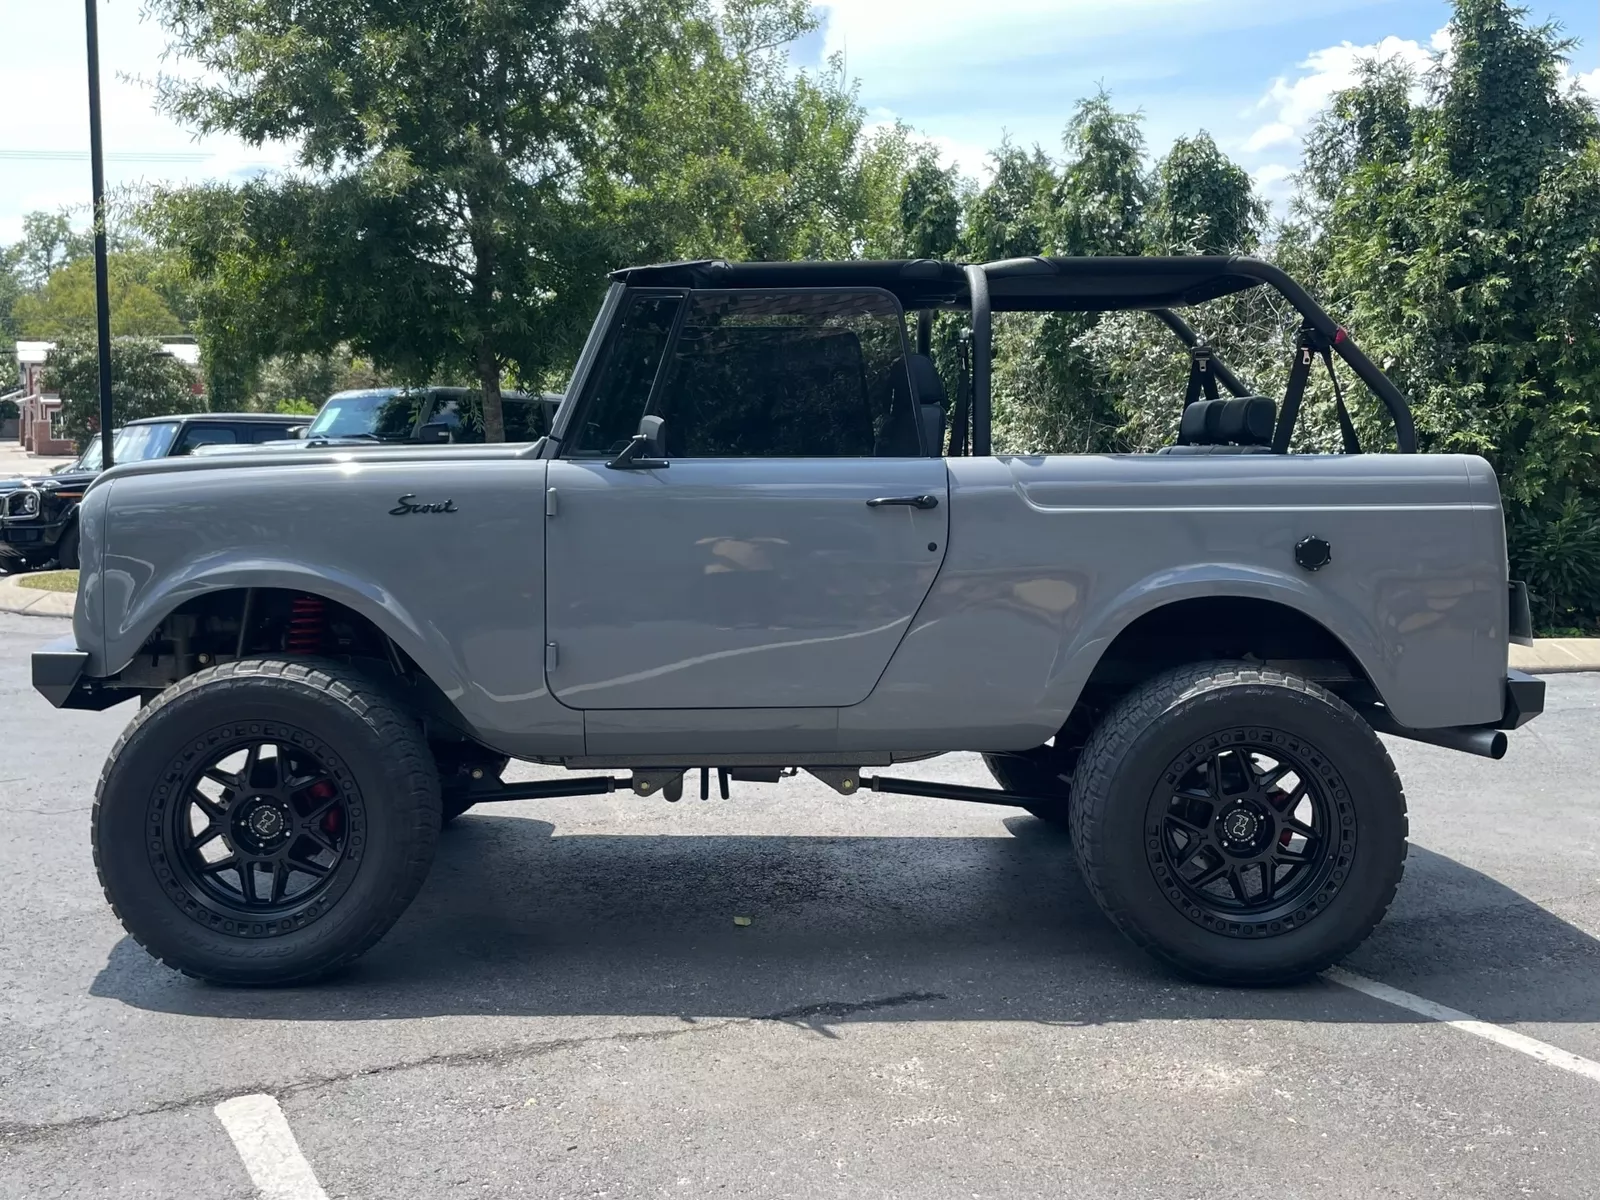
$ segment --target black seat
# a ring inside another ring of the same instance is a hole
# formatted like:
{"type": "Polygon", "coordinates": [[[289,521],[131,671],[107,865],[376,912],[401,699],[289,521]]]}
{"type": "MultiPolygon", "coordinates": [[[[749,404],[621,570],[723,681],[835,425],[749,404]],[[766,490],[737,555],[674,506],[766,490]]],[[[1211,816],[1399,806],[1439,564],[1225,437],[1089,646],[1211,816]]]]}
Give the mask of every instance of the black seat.
{"type": "Polygon", "coordinates": [[[923,444],[919,437],[918,423],[922,423],[921,437],[929,440],[929,453],[940,454],[943,432],[945,391],[932,360],[925,355],[911,354],[901,362],[897,362],[892,372],[890,412],[875,443],[875,455],[881,457],[915,457],[924,454],[923,444]]]}
{"type": "Polygon", "coordinates": [[[1162,454],[1219,454],[1270,453],[1277,414],[1275,402],[1265,397],[1238,397],[1227,399],[1201,399],[1187,406],[1183,414],[1177,444],[1157,451],[1162,454]]]}

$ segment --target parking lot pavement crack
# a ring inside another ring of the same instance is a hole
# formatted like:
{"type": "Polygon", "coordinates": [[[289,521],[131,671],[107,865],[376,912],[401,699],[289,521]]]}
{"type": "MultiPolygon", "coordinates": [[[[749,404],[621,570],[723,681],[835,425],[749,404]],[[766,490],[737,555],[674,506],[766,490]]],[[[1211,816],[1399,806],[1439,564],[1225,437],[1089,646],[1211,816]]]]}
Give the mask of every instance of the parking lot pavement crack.
{"type": "Polygon", "coordinates": [[[942,993],[913,992],[856,1002],[822,1002],[758,1016],[699,1020],[685,1017],[683,1026],[669,1029],[624,1031],[590,1037],[562,1038],[450,1052],[339,1073],[303,1078],[283,1083],[241,1082],[230,1087],[179,1097],[134,1110],[92,1115],[52,1122],[0,1122],[0,1152],[123,1121],[204,1106],[209,1107],[240,1095],[259,1092],[284,1097],[359,1079],[380,1077],[422,1068],[504,1064],[593,1046],[667,1041],[715,1030],[768,1022],[814,1022],[819,1018],[839,1018],[901,1006],[947,999],[942,993]]]}

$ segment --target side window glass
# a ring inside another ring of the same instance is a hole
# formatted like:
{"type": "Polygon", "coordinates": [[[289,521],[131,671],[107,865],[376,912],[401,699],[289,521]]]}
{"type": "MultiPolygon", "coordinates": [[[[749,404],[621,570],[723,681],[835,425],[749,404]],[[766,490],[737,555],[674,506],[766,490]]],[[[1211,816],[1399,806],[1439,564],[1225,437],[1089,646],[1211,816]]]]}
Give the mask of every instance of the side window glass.
{"type": "Polygon", "coordinates": [[[188,455],[200,446],[216,444],[231,444],[237,441],[234,430],[230,427],[213,425],[189,425],[185,430],[178,444],[172,452],[174,456],[188,455]]]}
{"type": "Polygon", "coordinates": [[[922,453],[905,360],[901,313],[893,298],[883,292],[798,291],[694,293],[669,364],[655,412],[663,418],[668,454],[680,457],[832,457],[917,456],[922,453]]]}
{"type": "MultiPolygon", "coordinates": [[[[429,422],[447,424],[451,430],[451,440],[457,443],[481,443],[485,440],[483,420],[481,394],[475,392],[462,401],[451,400],[444,403],[430,416],[429,422]]],[[[542,406],[536,401],[502,395],[502,414],[506,443],[532,442],[548,433],[548,427],[543,418],[542,406]]]]}
{"type": "Polygon", "coordinates": [[[628,305],[596,371],[587,399],[566,439],[566,453],[575,457],[609,457],[619,452],[637,431],[682,298],[676,295],[654,296],[636,296],[628,305]]]}

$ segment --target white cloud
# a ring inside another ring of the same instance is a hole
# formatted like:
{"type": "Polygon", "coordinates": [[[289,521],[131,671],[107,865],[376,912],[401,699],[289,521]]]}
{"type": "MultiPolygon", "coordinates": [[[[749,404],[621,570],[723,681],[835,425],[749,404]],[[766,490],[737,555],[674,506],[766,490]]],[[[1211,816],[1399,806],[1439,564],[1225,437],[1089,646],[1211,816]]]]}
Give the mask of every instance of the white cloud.
{"type": "Polygon", "coordinates": [[[1303,73],[1292,79],[1283,76],[1275,80],[1256,108],[1270,113],[1273,120],[1255,131],[1246,145],[1251,151],[1284,141],[1298,140],[1338,92],[1356,84],[1361,63],[1371,60],[1398,60],[1420,76],[1433,64],[1432,52],[1448,52],[1449,40],[1448,29],[1441,29],[1433,35],[1427,48],[1413,40],[1390,36],[1377,43],[1360,45],[1348,42],[1315,51],[1298,65],[1303,73]],[[1271,136],[1270,141],[1259,140],[1271,136]]]}
{"type": "Polygon", "coordinates": [[[1296,138],[1296,130],[1291,125],[1281,122],[1273,122],[1256,129],[1247,140],[1244,147],[1247,152],[1254,153],[1278,145],[1295,142],[1296,138]]]}

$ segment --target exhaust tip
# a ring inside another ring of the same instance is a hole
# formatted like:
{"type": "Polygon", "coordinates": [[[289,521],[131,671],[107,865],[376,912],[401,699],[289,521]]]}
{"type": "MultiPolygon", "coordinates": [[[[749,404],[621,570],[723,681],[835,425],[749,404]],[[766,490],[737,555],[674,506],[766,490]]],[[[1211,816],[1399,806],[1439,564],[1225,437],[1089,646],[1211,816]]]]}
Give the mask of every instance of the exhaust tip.
{"type": "Polygon", "coordinates": [[[1508,739],[1506,733],[1502,731],[1495,731],[1489,741],[1487,757],[1493,760],[1500,760],[1505,757],[1508,747],[1508,739]]]}

